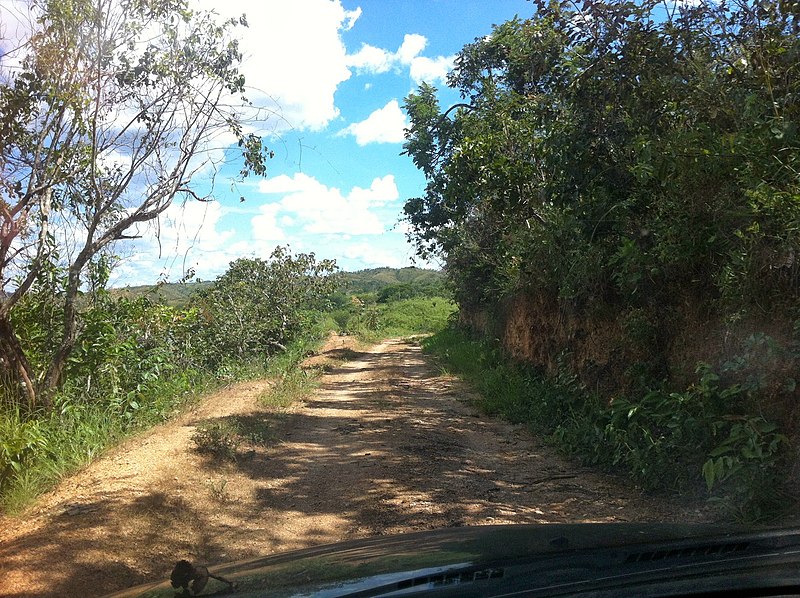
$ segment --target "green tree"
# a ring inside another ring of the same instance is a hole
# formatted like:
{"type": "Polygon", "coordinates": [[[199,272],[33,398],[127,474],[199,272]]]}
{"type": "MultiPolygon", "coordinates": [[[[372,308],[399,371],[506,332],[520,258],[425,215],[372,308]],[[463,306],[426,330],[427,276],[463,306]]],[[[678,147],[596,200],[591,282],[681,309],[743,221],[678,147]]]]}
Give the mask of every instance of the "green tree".
{"type": "Polygon", "coordinates": [[[306,317],[311,310],[323,308],[337,285],[335,262],[330,260],[317,261],[313,253],[293,255],[287,247],[276,247],[268,260],[257,258],[241,258],[231,263],[228,270],[218,278],[211,287],[200,292],[193,298],[192,306],[200,312],[201,327],[196,334],[205,341],[205,350],[211,367],[217,367],[227,359],[239,361],[264,357],[285,348],[285,344],[296,336],[308,322],[306,317]]]}
{"type": "Polygon", "coordinates": [[[463,96],[463,103],[442,111],[433,88],[426,84],[405,100],[411,123],[404,148],[428,179],[424,196],[407,200],[405,212],[420,255],[441,254],[462,305],[494,302],[520,290],[536,290],[577,304],[601,298],[645,307],[670,301],[680,288],[725,301],[730,312],[757,306],[796,304],[800,277],[796,256],[800,250],[800,146],[798,109],[800,42],[797,35],[798,14],[788,4],[762,1],[735,4],[710,2],[666,4],[656,0],[618,1],[537,2],[534,17],[506,22],[460,51],[448,82],[463,96]]]}
{"type": "Polygon", "coordinates": [[[219,24],[212,14],[192,11],[184,0],[78,0],[66,3],[59,0],[38,0],[30,3],[35,18],[23,47],[1,59],[19,58],[21,67],[0,72],[0,276],[6,291],[0,301],[0,348],[5,376],[19,381],[33,403],[39,390],[45,397],[63,381],[64,368],[80,333],[80,296],[93,264],[101,267],[116,241],[148,234],[143,227],[164,212],[176,199],[204,199],[191,187],[194,176],[209,165],[203,154],[225,134],[233,133],[243,154],[242,176],[264,173],[268,153],[257,136],[243,133],[244,78],[237,68],[242,57],[230,30],[247,24],[244,18],[219,24]],[[13,324],[13,310],[34,286],[57,306],[59,330],[43,370],[33,371],[13,324]]]}

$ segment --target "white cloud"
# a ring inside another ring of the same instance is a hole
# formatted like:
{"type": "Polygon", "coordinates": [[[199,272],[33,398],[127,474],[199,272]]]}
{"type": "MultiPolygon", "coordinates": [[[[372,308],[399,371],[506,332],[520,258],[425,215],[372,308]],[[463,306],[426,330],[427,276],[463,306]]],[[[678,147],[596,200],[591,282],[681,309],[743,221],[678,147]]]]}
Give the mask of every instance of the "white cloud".
{"type": "Polygon", "coordinates": [[[417,85],[423,82],[433,83],[438,82],[445,82],[448,73],[454,68],[455,56],[446,57],[440,56],[434,59],[423,57],[417,57],[412,60],[410,67],[410,73],[411,77],[417,85]]]}
{"type": "Polygon", "coordinates": [[[283,221],[279,227],[277,220],[277,216],[281,206],[278,204],[264,204],[259,207],[259,214],[252,218],[251,224],[253,233],[253,237],[256,241],[274,244],[282,242],[286,240],[286,236],[281,227],[286,225],[283,221]]]}
{"type": "Polygon", "coordinates": [[[362,13],[361,7],[358,7],[352,11],[345,11],[345,22],[342,28],[346,31],[351,30],[355,23],[360,17],[362,13]]]}
{"type": "Polygon", "coordinates": [[[427,38],[418,34],[406,34],[398,50],[394,52],[364,44],[358,52],[347,56],[347,65],[354,68],[359,72],[373,74],[379,74],[408,67],[410,76],[417,85],[424,81],[431,83],[445,82],[447,73],[453,68],[455,55],[447,56],[439,56],[432,58],[420,55],[427,45],[427,38]]]}
{"type": "Polygon", "coordinates": [[[328,187],[311,177],[302,173],[297,173],[292,176],[282,175],[259,182],[259,190],[265,194],[282,196],[275,205],[280,205],[279,212],[301,225],[304,232],[315,234],[339,234],[362,235],[383,233],[387,227],[373,210],[399,198],[399,194],[393,175],[375,178],[368,189],[354,187],[346,196],[336,187],[328,187]]]}
{"type": "Polygon", "coordinates": [[[383,107],[373,112],[363,121],[352,124],[339,133],[354,135],[359,146],[363,146],[372,143],[400,143],[404,141],[404,129],[409,126],[409,122],[400,107],[397,100],[392,100],[383,107]]]}
{"type": "Polygon", "coordinates": [[[349,245],[345,248],[343,253],[345,258],[356,261],[363,264],[367,267],[373,267],[384,266],[398,268],[405,267],[410,265],[410,259],[407,254],[399,252],[395,252],[385,249],[376,248],[374,244],[368,243],[357,243],[349,245]]]}
{"type": "Polygon", "coordinates": [[[424,36],[417,34],[406,34],[402,43],[396,54],[399,61],[403,64],[408,65],[422,52],[427,45],[427,40],[424,36]]]}
{"type": "Polygon", "coordinates": [[[346,50],[339,33],[351,29],[362,12],[360,8],[353,11],[346,11],[339,0],[264,0],[257,2],[246,0],[196,0],[203,9],[212,9],[227,19],[246,14],[249,27],[235,31],[245,58],[244,71],[249,98],[257,105],[274,111],[284,120],[282,125],[273,119],[271,125],[280,128],[292,127],[318,130],[323,128],[339,114],[334,102],[334,94],[339,84],[348,79],[352,74],[347,67],[346,50]]]}
{"type": "Polygon", "coordinates": [[[114,272],[116,278],[128,284],[152,284],[160,274],[173,281],[180,279],[189,269],[195,269],[200,276],[207,279],[224,270],[230,261],[239,257],[235,245],[237,233],[230,229],[223,229],[220,222],[226,211],[218,202],[198,202],[194,200],[171,205],[157,221],[142,225],[138,233],[143,233],[143,237],[131,243],[120,244],[118,248],[124,258],[114,272]]]}
{"type": "Polygon", "coordinates": [[[347,61],[348,65],[360,71],[364,71],[376,74],[387,72],[392,68],[393,60],[393,55],[385,50],[367,44],[363,44],[360,50],[355,54],[348,56],[347,61]]]}
{"type": "Polygon", "coordinates": [[[170,207],[160,220],[158,227],[160,243],[154,238],[154,224],[148,225],[145,238],[122,244],[117,249],[125,258],[115,270],[113,284],[152,284],[161,276],[173,281],[180,279],[190,268],[201,278],[209,281],[225,271],[230,263],[238,258],[254,256],[266,258],[277,245],[290,245],[293,251],[315,251],[319,256],[338,260],[345,268],[354,269],[384,265],[398,267],[409,266],[413,253],[396,224],[397,212],[394,202],[400,197],[393,174],[374,178],[368,187],[356,186],[346,192],[329,187],[302,172],[291,176],[283,175],[261,181],[258,188],[264,195],[264,204],[250,203],[227,207],[215,202],[205,203],[193,201],[170,207]]]}

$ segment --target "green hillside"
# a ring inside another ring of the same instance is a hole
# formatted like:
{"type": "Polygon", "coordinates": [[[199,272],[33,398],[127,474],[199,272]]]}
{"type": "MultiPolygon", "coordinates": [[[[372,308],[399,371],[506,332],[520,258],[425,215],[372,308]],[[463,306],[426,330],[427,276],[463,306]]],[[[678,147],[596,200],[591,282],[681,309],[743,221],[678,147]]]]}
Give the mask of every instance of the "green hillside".
{"type": "Polygon", "coordinates": [[[156,285],[142,285],[111,289],[111,294],[118,297],[124,297],[133,298],[142,296],[146,296],[154,301],[171,306],[182,306],[186,304],[193,293],[209,287],[213,283],[208,281],[201,282],[175,283],[167,283],[156,285]]]}
{"type": "Polygon", "coordinates": [[[440,271],[409,267],[400,269],[384,267],[382,268],[367,269],[354,272],[344,272],[340,275],[343,282],[341,291],[346,294],[376,293],[388,287],[398,285],[411,285],[419,287],[427,287],[439,289],[443,289],[445,279],[444,274],[440,271]]]}
{"type": "MultiPolygon", "coordinates": [[[[384,267],[350,272],[339,273],[342,285],[339,292],[344,295],[378,294],[387,289],[405,290],[407,295],[410,288],[416,290],[415,295],[424,294],[428,295],[447,294],[444,288],[445,277],[441,271],[409,267],[400,269],[384,267]]],[[[134,286],[112,289],[112,294],[121,297],[132,297],[147,296],[157,302],[172,306],[180,306],[185,305],[193,293],[207,288],[214,283],[207,281],[202,282],[172,283],[134,286]]]]}

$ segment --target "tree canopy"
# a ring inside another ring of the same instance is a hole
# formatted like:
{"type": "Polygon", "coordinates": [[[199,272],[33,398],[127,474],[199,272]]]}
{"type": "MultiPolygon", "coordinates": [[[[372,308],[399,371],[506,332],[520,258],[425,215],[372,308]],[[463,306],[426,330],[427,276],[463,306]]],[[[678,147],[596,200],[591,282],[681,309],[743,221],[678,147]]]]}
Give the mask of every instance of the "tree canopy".
{"type": "Polygon", "coordinates": [[[433,87],[425,85],[405,100],[411,122],[404,149],[428,178],[424,196],[408,199],[404,210],[420,255],[442,254],[462,305],[488,304],[521,290],[538,290],[578,304],[600,298],[632,304],[668,301],[682,289],[723,302],[729,311],[798,304],[800,232],[800,68],[799,5],[772,1],[671,3],[658,0],[553,2],[537,1],[534,17],[506,22],[460,51],[448,83],[460,92],[464,103],[443,110],[433,87]]]}
{"type": "Polygon", "coordinates": [[[328,260],[318,261],[313,253],[293,255],[288,248],[278,246],[267,261],[257,258],[241,258],[231,263],[229,268],[209,288],[199,291],[190,304],[199,311],[201,325],[195,333],[204,345],[203,353],[207,355],[210,368],[217,368],[226,360],[242,361],[266,357],[284,348],[310,321],[306,316],[310,310],[323,308],[338,283],[333,275],[336,270],[335,262],[328,260]]]}

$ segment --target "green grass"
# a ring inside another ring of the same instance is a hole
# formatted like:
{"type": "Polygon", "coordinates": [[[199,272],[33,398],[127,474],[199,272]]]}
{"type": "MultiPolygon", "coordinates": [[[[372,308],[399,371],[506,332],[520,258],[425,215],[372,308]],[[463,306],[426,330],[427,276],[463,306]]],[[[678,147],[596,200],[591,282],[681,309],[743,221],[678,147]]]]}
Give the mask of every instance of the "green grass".
{"type": "Polygon", "coordinates": [[[319,347],[321,340],[336,325],[332,320],[323,318],[310,323],[306,334],[289,344],[286,351],[272,357],[267,363],[234,364],[229,371],[215,377],[194,372],[154,380],[134,395],[130,393],[111,398],[86,397],[82,389],[66,386],[54,399],[54,409],[24,416],[0,401],[0,509],[8,513],[19,512],[40,494],[53,487],[58,481],[92,461],[107,448],[136,432],[168,419],[202,394],[224,383],[266,375],[278,379],[273,391],[265,401],[271,404],[286,406],[310,390],[315,382],[315,373],[299,370],[299,364],[305,356],[319,347]]]}
{"type": "Polygon", "coordinates": [[[539,378],[529,369],[521,367],[506,360],[499,348],[489,342],[473,339],[456,327],[448,327],[421,341],[424,351],[436,356],[444,372],[454,374],[468,381],[479,392],[478,407],[488,414],[501,416],[516,423],[525,423],[541,431],[553,432],[551,414],[544,406],[556,400],[562,401],[571,389],[550,384],[539,378]]]}
{"type": "Polygon", "coordinates": [[[306,357],[316,352],[322,344],[325,337],[333,330],[337,328],[336,322],[330,316],[323,316],[315,321],[313,325],[309,327],[305,333],[288,345],[286,350],[276,355],[269,360],[267,367],[267,376],[275,379],[274,384],[260,396],[260,402],[267,407],[285,408],[311,394],[318,387],[321,368],[304,368],[300,365],[306,357]]]}
{"type": "Polygon", "coordinates": [[[361,306],[352,306],[346,309],[341,309],[331,314],[341,332],[355,335],[365,342],[375,342],[386,337],[400,337],[434,333],[443,329],[456,310],[456,305],[449,299],[438,297],[420,297],[377,304],[369,304],[361,306]]]}
{"type": "MultiPolygon", "coordinates": [[[[0,496],[0,504],[7,513],[18,512],[37,496],[50,488],[65,475],[78,469],[100,454],[105,447],[124,436],[126,431],[120,418],[110,416],[109,410],[98,405],[84,404],[71,406],[59,412],[49,413],[37,419],[29,419],[26,423],[33,423],[44,442],[34,450],[30,448],[15,455],[19,468],[12,472],[7,470],[0,496]]],[[[9,427],[9,421],[16,417],[11,412],[3,412],[0,417],[3,422],[0,427],[9,427]]],[[[9,439],[5,436],[3,443],[7,443],[9,439]]]]}
{"type": "Polygon", "coordinates": [[[260,400],[264,406],[279,408],[286,408],[312,394],[319,386],[319,378],[322,370],[318,368],[301,368],[299,365],[280,376],[270,388],[261,395],[260,400]]]}
{"type": "Polygon", "coordinates": [[[0,459],[0,508],[7,513],[17,513],[38,496],[52,487],[62,478],[76,471],[96,458],[107,448],[136,432],[165,420],[212,386],[212,381],[194,378],[190,387],[169,379],[160,387],[151,387],[146,397],[139,397],[134,410],[131,401],[96,402],[83,397],[74,389],[66,388],[55,397],[53,410],[22,418],[18,411],[6,408],[0,410],[0,451],[3,455],[0,459]],[[10,430],[16,430],[18,442],[14,443],[10,430]],[[26,425],[29,429],[27,437],[23,430],[26,425]]]}

